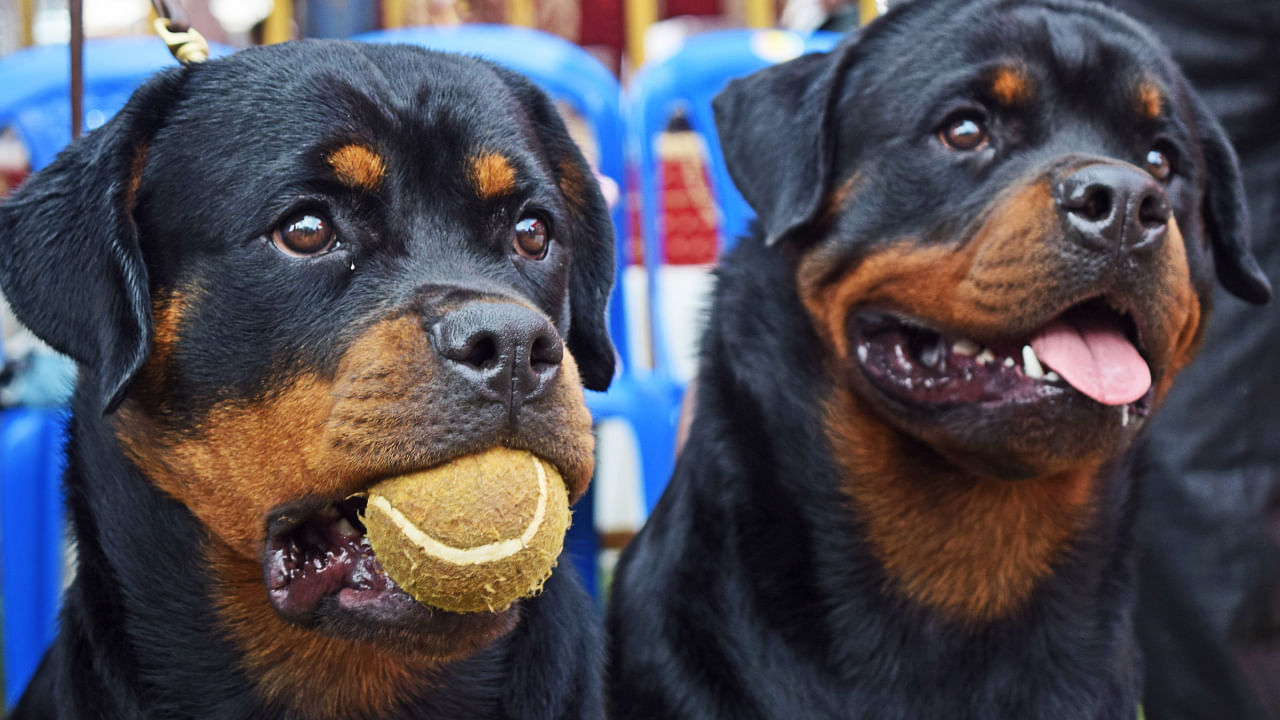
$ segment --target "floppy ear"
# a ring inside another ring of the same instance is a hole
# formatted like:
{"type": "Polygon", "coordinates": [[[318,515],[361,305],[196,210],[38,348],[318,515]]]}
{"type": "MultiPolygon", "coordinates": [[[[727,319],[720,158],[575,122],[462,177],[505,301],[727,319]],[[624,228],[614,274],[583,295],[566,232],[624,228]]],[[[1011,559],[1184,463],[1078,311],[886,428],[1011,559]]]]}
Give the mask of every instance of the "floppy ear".
{"type": "Polygon", "coordinates": [[[1206,166],[1207,178],[1203,212],[1212,247],[1217,277],[1224,287],[1233,294],[1253,304],[1265,304],[1271,297],[1270,283],[1249,248],[1249,224],[1243,185],[1236,154],[1219,122],[1207,109],[1199,98],[1191,96],[1206,166]]]}
{"type": "Polygon", "coordinates": [[[153,335],[147,272],[142,257],[131,209],[150,141],[180,90],[183,72],[175,68],[148,81],[110,122],[65,149],[50,166],[29,178],[9,200],[0,205],[0,284],[17,317],[45,342],[81,364],[81,382],[94,385],[104,415],[117,407],[130,381],[148,355],[153,335]]]}
{"type": "Polygon", "coordinates": [[[834,148],[833,110],[839,94],[839,80],[853,47],[849,41],[830,53],[807,55],[730,82],[712,101],[719,139],[729,172],[738,189],[756,212],[766,234],[766,243],[772,246],[818,215],[828,186],[834,148]]]}
{"type": "Polygon", "coordinates": [[[498,68],[499,73],[509,85],[533,122],[535,132],[546,154],[571,216],[571,227],[557,229],[557,233],[568,233],[572,255],[570,278],[571,322],[567,345],[577,363],[584,387],[594,390],[606,390],[612,381],[615,365],[615,353],[607,328],[607,305],[615,274],[615,254],[614,231],[608,209],[593,171],[570,136],[558,112],[545,94],[524,77],[504,68],[498,68]]]}

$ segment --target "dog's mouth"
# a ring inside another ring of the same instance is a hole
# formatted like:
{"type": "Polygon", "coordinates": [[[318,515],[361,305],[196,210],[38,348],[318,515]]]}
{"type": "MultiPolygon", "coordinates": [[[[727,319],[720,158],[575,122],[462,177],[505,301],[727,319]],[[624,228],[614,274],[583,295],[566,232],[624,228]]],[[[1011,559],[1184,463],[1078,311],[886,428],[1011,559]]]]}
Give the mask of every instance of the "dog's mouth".
{"type": "Polygon", "coordinates": [[[1073,306],[1023,337],[1006,337],[982,342],[933,329],[924,321],[875,310],[860,311],[851,318],[851,337],[861,372],[881,393],[909,408],[935,411],[961,407],[980,407],[984,409],[1049,401],[1078,393],[1096,403],[1118,409],[1124,427],[1147,416],[1151,404],[1152,372],[1142,350],[1138,329],[1130,313],[1099,297],[1073,306]]]}
{"type": "Polygon", "coordinates": [[[344,611],[375,620],[401,621],[410,615],[427,610],[401,589],[384,571],[367,538],[360,518],[367,502],[363,495],[354,495],[342,501],[327,504],[305,503],[275,512],[270,519],[264,563],[265,582],[271,603],[280,616],[304,624],[311,620],[323,604],[331,604],[344,611]]]}

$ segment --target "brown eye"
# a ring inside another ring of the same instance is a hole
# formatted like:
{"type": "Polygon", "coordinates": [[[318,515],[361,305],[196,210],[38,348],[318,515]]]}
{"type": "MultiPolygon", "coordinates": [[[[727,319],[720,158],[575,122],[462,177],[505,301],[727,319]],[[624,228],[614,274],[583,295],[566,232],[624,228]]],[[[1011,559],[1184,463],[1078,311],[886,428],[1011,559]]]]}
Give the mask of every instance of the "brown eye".
{"type": "Polygon", "coordinates": [[[278,249],[290,255],[304,257],[320,255],[330,251],[337,245],[336,233],[331,223],[325,218],[310,214],[301,214],[292,218],[272,233],[271,240],[278,249]]]}
{"type": "Polygon", "coordinates": [[[1166,181],[1171,177],[1173,170],[1173,164],[1170,152],[1160,146],[1156,146],[1148,151],[1145,160],[1145,168],[1153,177],[1162,182],[1166,181]]]}
{"type": "Polygon", "coordinates": [[[546,255],[549,244],[549,237],[546,223],[536,216],[524,216],[516,223],[513,243],[513,247],[520,256],[533,260],[542,260],[546,255]]]}
{"type": "Polygon", "coordinates": [[[949,148],[960,151],[971,151],[979,149],[987,143],[988,133],[983,118],[972,114],[965,114],[952,119],[939,134],[941,141],[949,148]]]}

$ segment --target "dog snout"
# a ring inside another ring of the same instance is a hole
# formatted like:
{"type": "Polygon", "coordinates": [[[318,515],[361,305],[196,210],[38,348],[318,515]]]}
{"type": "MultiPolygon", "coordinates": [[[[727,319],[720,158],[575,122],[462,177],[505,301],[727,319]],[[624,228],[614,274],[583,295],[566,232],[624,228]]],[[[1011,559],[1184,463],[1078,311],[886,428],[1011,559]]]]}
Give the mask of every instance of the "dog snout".
{"type": "Polygon", "coordinates": [[[510,302],[482,302],[469,303],[439,319],[430,330],[432,344],[446,366],[482,397],[505,405],[514,414],[524,402],[540,397],[553,384],[560,370],[564,349],[559,334],[549,321],[534,311],[510,302]]]}
{"type": "Polygon", "coordinates": [[[1076,169],[1068,173],[1055,184],[1055,200],[1068,225],[1070,234],[1078,243],[1093,250],[1111,252],[1136,252],[1157,248],[1166,236],[1171,213],[1170,204],[1161,186],[1148,174],[1134,167],[1098,163],[1076,169]]]}

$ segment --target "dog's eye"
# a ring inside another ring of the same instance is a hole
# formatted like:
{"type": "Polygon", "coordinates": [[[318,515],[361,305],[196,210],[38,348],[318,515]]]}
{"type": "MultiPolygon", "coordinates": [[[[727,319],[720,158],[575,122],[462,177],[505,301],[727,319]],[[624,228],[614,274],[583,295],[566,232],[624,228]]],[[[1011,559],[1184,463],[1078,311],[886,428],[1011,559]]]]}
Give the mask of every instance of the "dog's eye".
{"type": "Polygon", "coordinates": [[[1153,177],[1162,182],[1167,181],[1173,173],[1174,167],[1173,158],[1175,153],[1165,143],[1158,143],[1147,152],[1145,160],[1145,168],[1153,177]]]}
{"type": "Polygon", "coordinates": [[[522,257],[533,260],[540,260],[545,257],[549,246],[549,236],[546,223],[539,216],[527,215],[516,222],[513,243],[513,249],[522,257]]]}
{"type": "Polygon", "coordinates": [[[979,149],[987,143],[988,133],[984,118],[975,113],[969,112],[952,117],[939,133],[940,140],[950,149],[961,151],[971,151],[979,149]]]}
{"type": "Polygon", "coordinates": [[[292,218],[272,233],[271,240],[276,247],[287,254],[300,257],[316,256],[330,251],[337,246],[337,236],[331,222],[321,216],[310,214],[301,214],[292,218]]]}

